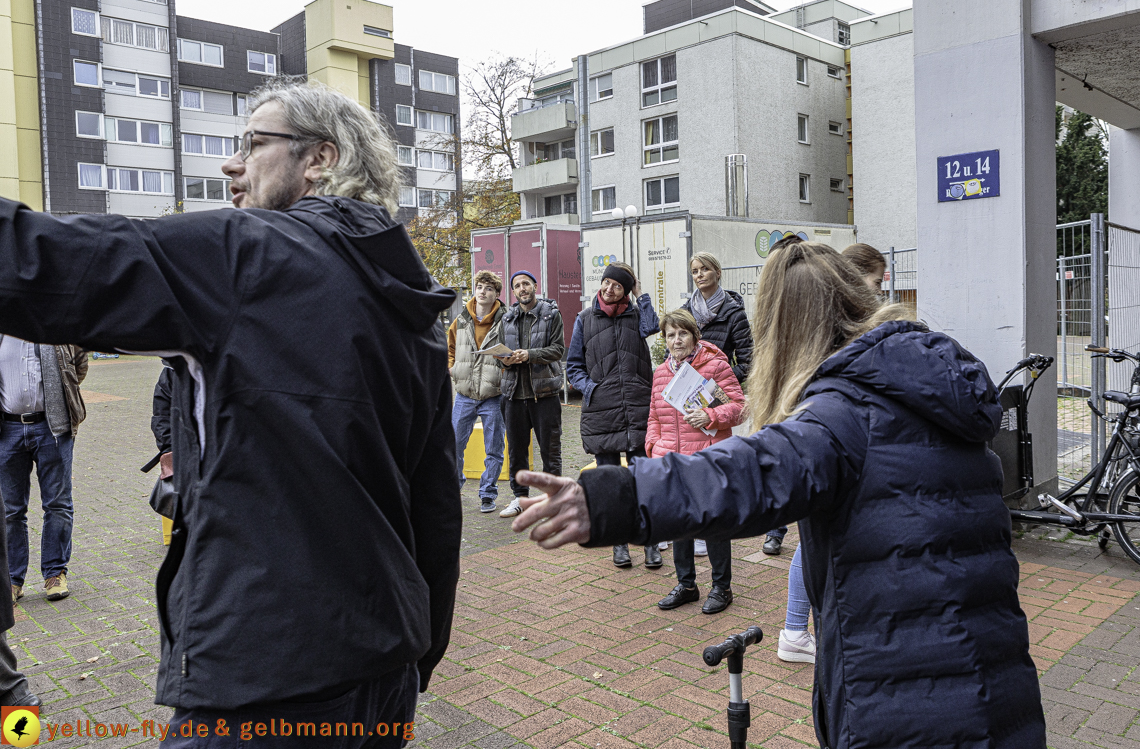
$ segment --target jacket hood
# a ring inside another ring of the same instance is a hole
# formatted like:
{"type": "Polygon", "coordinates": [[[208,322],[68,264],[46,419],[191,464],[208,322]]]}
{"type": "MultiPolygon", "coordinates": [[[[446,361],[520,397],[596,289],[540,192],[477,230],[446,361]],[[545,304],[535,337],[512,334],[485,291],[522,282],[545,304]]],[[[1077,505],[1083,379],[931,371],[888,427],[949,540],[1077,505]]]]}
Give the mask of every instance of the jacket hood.
{"type": "Polygon", "coordinates": [[[314,230],[393,306],[397,313],[417,332],[425,330],[437,322],[439,313],[449,308],[457,297],[455,292],[437,283],[428,271],[402,225],[395,222],[383,207],[343,197],[309,196],[298,201],[286,211],[291,217],[304,223],[314,230]]]}
{"type": "Polygon", "coordinates": [[[967,441],[982,442],[992,439],[999,428],[1002,412],[997,400],[997,391],[984,365],[947,335],[930,331],[920,323],[908,321],[891,321],[865,334],[826,360],[819,369],[815,381],[805,389],[804,398],[830,388],[822,381],[828,378],[838,378],[854,382],[898,402],[942,428],[967,441]]]}
{"type": "Polygon", "coordinates": [[[719,347],[705,340],[700,340],[698,343],[699,350],[692,362],[692,366],[698,369],[706,363],[717,358],[723,359],[726,364],[729,364],[727,357],[719,347]]]}
{"type": "MultiPolygon", "coordinates": [[[[477,307],[477,301],[473,295],[468,301],[465,306],[473,321],[476,321],[477,307]]],[[[502,306],[501,300],[496,299],[488,316],[490,317],[492,322],[496,314],[502,306]]]]}

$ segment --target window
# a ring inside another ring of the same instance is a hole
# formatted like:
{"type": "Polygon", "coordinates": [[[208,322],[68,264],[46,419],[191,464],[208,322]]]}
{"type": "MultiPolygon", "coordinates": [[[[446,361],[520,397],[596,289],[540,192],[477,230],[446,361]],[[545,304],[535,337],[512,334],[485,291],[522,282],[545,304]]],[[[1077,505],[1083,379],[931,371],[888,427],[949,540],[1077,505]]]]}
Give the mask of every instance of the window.
{"type": "Polygon", "coordinates": [[[231,157],[234,152],[234,137],[182,133],[183,153],[220,157],[231,157]]]}
{"type": "Polygon", "coordinates": [[[106,167],[107,189],[124,192],[139,192],[153,194],[173,194],[173,173],[158,171],[106,167]]]}
{"type": "Polygon", "coordinates": [[[180,94],[181,99],[180,108],[202,110],[202,92],[197,90],[181,89],[180,94]]]}
{"type": "Polygon", "coordinates": [[[413,111],[410,106],[396,105],[396,118],[397,124],[412,126],[413,124],[413,111]]]}
{"type": "Polygon", "coordinates": [[[453,157],[452,153],[421,150],[417,152],[417,167],[421,169],[450,172],[454,170],[453,157]]]}
{"type": "Polygon", "coordinates": [[[668,208],[678,207],[680,203],[679,196],[679,177],[674,176],[661,179],[646,180],[645,185],[645,201],[646,213],[659,213],[668,208]]]}
{"type": "Polygon", "coordinates": [[[398,163],[402,166],[414,166],[414,149],[409,146],[398,146],[398,163]]]}
{"type": "Polygon", "coordinates": [[[843,135],[843,127],[842,122],[830,121],[828,125],[828,129],[830,134],[837,135],[843,135]]]}
{"type": "Polygon", "coordinates": [[[832,178],[830,181],[830,187],[831,191],[840,193],[844,192],[843,179],[841,178],[832,178]]]}
{"type": "Polygon", "coordinates": [[[455,95],[455,79],[453,76],[422,70],[419,73],[419,86],[420,90],[455,95]]]}
{"type": "Polygon", "coordinates": [[[237,104],[237,116],[245,116],[248,114],[247,103],[247,95],[243,94],[237,94],[236,98],[237,104]]]}
{"type": "Polygon", "coordinates": [[[612,72],[590,79],[590,89],[591,101],[596,101],[602,99],[613,97],[612,72]]]}
{"type": "Polygon", "coordinates": [[[418,208],[429,208],[445,206],[450,202],[453,194],[453,191],[422,189],[418,189],[418,208]]]}
{"type": "Polygon", "coordinates": [[[560,159],[576,159],[576,153],[575,141],[571,139],[569,140],[546,144],[542,148],[542,161],[550,161],[560,159]]]}
{"type": "Polygon", "coordinates": [[[102,115],[98,113],[76,111],[76,133],[78,137],[103,138],[103,128],[102,115]]]}
{"type": "Polygon", "coordinates": [[[395,84],[402,85],[411,86],[412,82],[411,67],[408,65],[396,63],[394,67],[395,84]]]}
{"type": "Polygon", "coordinates": [[[614,153],[614,129],[609,129],[591,133],[590,140],[590,153],[591,157],[596,157],[609,155],[614,153]]]}
{"type": "Polygon", "coordinates": [[[423,111],[416,111],[417,121],[416,128],[423,130],[427,130],[449,134],[452,133],[452,116],[449,114],[445,114],[423,111]]]}
{"type": "Polygon", "coordinates": [[[72,8],[72,32],[76,34],[91,36],[100,36],[98,12],[77,8],[72,8]]]}
{"type": "Polygon", "coordinates": [[[616,207],[615,186],[609,186],[593,189],[591,194],[592,212],[596,214],[610,212],[616,207]]]}
{"type": "Polygon", "coordinates": [[[98,87],[100,84],[99,65],[96,63],[73,60],[74,82],[76,86],[83,86],[98,87]]]}
{"type": "Polygon", "coordinates": [[[830,77],[837,78],[841,78],[842,74],[841,68],[832,66],[828,66],[827,72],[830,77]]]}
{"type": "Polygon", "coordinates": [[[223,179],[214,179],[188,177],[184,179],[186,199],[196,200],[227,201],[229,193],[229,180],[223,179]]]}
{"type": "Polygon", "coordinates": [[[172,146],[172,126],[166,123],[144,122],[119,118],[105,117],[106,140],[114,142],[135,143],[168,147],[172,146]]]}
{"type": "Polygon", "coordinates": [[[101,20],[101,36],[105,43],[139,47],[152,50],[165,52],[169,51],[168,41],[169,33],[166,27],[138,24],[128,21],[108,18],[104,16],[101,20]]]}
{"type": "Polygon", "coordinates": [[[807,85],[808,81],[807,74],[807,58],[796,56],[796,79],[798,83],[807,85]]]}
{"type": "Polygon", "coordinates": [[[247,68],[248,72],[259,73],[269,75],[276,75],[276,55],[266,53],[251,51],[247,51],[247,68]]]}
{"type": "Polygon", "coordinates": [[[219,45],[182,39],[178,39],[178,57],[180,61],[213,66],[223,67],[223,47],[219,45]]]}
{"type": "Polygon", "coordinates": [[[392,37],[389,31],[375,27],[364,25],[363,30],[366,35],[376,36],[386,38],[392,37]]]}
{"type": "Polygon", "coordinates": [[[399,206],[404,207],[416,207],[416,188],[409,186],[401,186],[399,194],[399,206]]]}
{"type": "Polygon", "coordinates": [[[679,157],[677,114],[643,122],[644,142],[644,155],[643,164],[647,165],[677,161],[679,157]]]}
{"type": "Polygon", "coordinates": [[[103,69],[103,88],[110,92],[121,93],[133,95],[137,93],[137,81],[136,74],[132,72],[106,69],[103,69]]]}
{"type": "Polygon", "coordinates": [[[138,95],[169,99],[170,97],[170,80],[153,78],[140,75],[138,77],[138,95]]]}
{"type": "Polygon", "coordinates": [[[568,194],[548,196],[544,197],[544,216],[551,216],[565,214],[573,214],[577,213],[577,197],[575,193],[568,193],[568,194]]]}
{"type": "Polygon", "coordinates": [[[839,21],[838,26],[838,44],[846,46],[850,45],[850,25],[839,21]]]}
{"type": "Polygon", "coordinates": [[[670,101],[676,100],[677,96],[676,75],[676,55],[670,55],[653,61],[646,62],[641,64],[642,80],[642,107],[647,107],[670,101]]]}
{"type": "Polygon", "coordinates": [[[810,203],[810,175],[800,174],[798,180],[799,201],[803,203],[810,203]]]}
{"type": "Polygon", "coordinates": [[[808,116],[801,114],[797,116],[797,138],[798,142],[805,144],[809,143],[808,136],[808,116]]]}
{"type": "Polygon", "coordinates": [[[78,163],[79,189],[104,189],[104,167],[100,164],[94,164],[78,163]]]}

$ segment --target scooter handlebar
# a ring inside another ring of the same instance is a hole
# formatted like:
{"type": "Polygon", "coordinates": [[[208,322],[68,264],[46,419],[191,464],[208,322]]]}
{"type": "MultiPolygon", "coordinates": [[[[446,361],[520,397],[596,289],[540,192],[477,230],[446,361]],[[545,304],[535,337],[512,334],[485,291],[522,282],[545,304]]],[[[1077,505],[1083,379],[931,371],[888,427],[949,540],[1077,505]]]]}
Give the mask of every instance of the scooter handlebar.
{"type": "Polygon", "coordinates": [[[703,659],[707,666],[714,667],[720,664],[723,659],[734,654],[738,651],[743,652],[749,646],[761,642],[764,634],[759,626],[751,626],[742,633],[731,636],[719,645],[707,646],[703,652],[703,659]]]}

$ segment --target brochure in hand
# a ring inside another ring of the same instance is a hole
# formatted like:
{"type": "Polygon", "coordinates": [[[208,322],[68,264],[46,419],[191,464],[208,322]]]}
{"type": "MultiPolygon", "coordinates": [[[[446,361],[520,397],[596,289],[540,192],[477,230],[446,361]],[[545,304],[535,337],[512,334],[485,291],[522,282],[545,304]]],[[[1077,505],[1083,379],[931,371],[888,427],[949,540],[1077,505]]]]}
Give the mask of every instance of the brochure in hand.
{"type": "Polygon", "coordinates": [[[477,355],[489,355],[494,356],[497,358],[507,358],[514,352],[504,345],[500,343],[486,349],[478,350],[474,352],[477,355]]]}
{"type": "MultiPolygon", "coordinates": [[[[686,361],[678,370],[673,378],[665,388],[662,395],[666,402],[683,414],[708,407],[727,404],[730,400],[714,379],[705,379],[686,361]]],[[[703,432],[710,436],[715,435],[717,431],[702,427],[703,432]]]]}

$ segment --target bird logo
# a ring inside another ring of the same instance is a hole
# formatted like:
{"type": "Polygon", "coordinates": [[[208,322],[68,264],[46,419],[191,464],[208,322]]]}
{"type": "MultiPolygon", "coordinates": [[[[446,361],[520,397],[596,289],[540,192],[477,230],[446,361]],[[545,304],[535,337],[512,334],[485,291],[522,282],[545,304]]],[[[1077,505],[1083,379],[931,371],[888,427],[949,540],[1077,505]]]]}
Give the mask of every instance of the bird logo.
{"type": "Polygon", "coordinates": [[[2,727],[0,729],[1,744],[19,747],[27,747],[38,743],[41,730],[37,707],[3,707],[2,727]]]}

